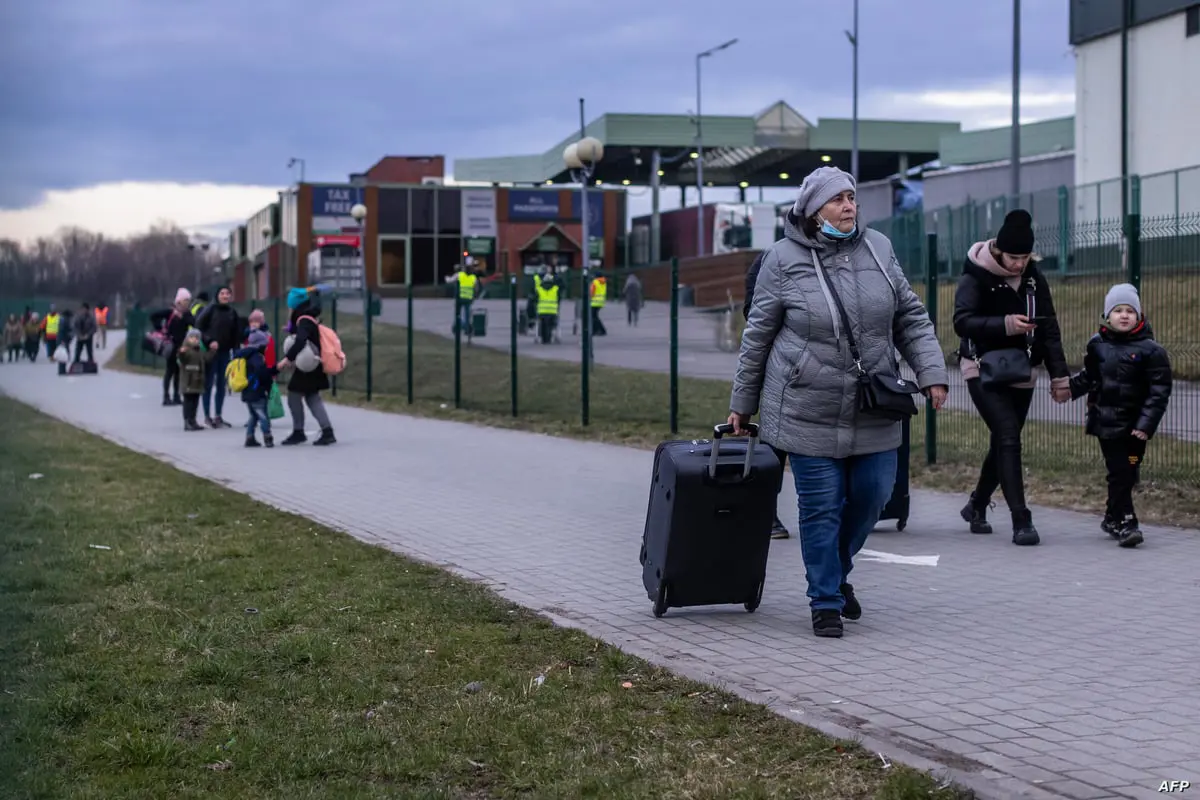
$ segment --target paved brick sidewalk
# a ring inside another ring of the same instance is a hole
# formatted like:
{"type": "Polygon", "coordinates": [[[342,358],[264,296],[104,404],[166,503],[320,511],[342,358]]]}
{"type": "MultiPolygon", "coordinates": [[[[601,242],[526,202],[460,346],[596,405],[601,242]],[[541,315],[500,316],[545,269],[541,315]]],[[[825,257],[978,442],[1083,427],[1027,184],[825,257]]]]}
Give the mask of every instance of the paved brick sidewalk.
{"type": "MultiPolygon", "coordinates": [[[[914,516],[904,534],[881,525],[853,577],[866,611],[841,640],[817,640],[810,633],[798,541],[774,542],[764,603],[754,616],[736,608],[671,612],[657,621],[641,588],[638,549],[652,457],[639,450],[336,407],[331,410],[340,443],[334,447],[243,451],[240,430],[184,434],[178,409],[161,409],[156,379],[108,371],[96,377],[62,378],[41,364],[0,366],[0,390],[74,424],[283,508],[487,583],[507,597],[678,671],[723,685],[805,724],[844,736],[861,737],[868,746],[918,766],[943,765],[986,797],[1077,798],[1152,797],[1161,780],[1200,780],[1200,579],[1200,534],[1150,528],[1146,545],[1132,552],[1118,550],[1089,517],[1044,509],[1036,514],[1045,542],[1040,548],[1016,549],[1003,534],[986,537],[966,535],[957,519],[958,498],[926,492],[916,494],[914,516]],[[937,566],[896,563],[885,554],[938,556],[937,566]],[[323,464],[320,481],[305,465],[323,464]]],[[[234,422],[245,418],[237,402],[226,414],[234,422]]],[[[780,507],[794,509],[794,495],[788,490],[780,507]]]]}

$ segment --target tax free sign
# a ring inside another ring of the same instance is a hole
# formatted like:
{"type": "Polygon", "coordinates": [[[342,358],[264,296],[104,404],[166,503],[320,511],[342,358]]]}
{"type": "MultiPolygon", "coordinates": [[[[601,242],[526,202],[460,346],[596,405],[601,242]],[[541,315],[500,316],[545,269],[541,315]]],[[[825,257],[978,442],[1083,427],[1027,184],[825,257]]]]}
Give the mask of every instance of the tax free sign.
{"type": "Polygon", "coordinates": [[[360,191],[357,187],[347,186],[313,186],[312,231],[314,236],[331,236],[359,233],[359,224],[351,215],[351,208],[360,201],[360,191]]]}

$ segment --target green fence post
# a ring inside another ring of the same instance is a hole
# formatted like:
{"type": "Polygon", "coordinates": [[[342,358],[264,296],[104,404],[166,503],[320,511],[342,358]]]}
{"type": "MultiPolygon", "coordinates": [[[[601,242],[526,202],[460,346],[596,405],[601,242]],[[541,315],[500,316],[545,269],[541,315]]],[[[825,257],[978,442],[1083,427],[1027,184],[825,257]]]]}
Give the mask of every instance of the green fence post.
{"type": "Polygon", "coordinates": [[[1058,269],[1062,275],[1067,275],[1067,264],[1069,256],[1070,222],[1070,213],[1069,192],[1065,186],[1060,186],[1057,193],[1058,199],[1059,235],[1058,269]]]}
{"type": "MultiPolygon", "coordinates": [[[[936,233],[930,233],[926,235],[927,248],[926,281],[927,311],[936,331],[938,315],[938,238],[936,233]]],[[[926,403],[925,424],[925,452],[927,464],[932,465],[937,463],[937,419],[932,398],[928,398],[926,403]]]]}
{"type": "Polygon", "coordinates": [[[669,388],[670,404],[669,408],[670,430],[672,434],[678,433],[679,427],[678,413],[679,409],[678,382],[679,384],[678,365],[679,348],[678,342],[679,267],[678,258],[671,258],[670,273],[671,286],[670,305],[670,329],[669,354],[670,369],[669,388]]]}
{"type": "Polygon", "coordinates": [[[1130,211],[1125,222],[1126,226],[1127,248],[1127,261],[1128,281],[1140,292],[1140,284],[1142,273],[1140,231],[1140,202],[1141,198],[1140,189],[1140,178],[1135,175],[1131,177],[1131,196],[1130,211]]]}
{"type": "Polygon", "coordinates": [[[406,375],[407,401],[409,405],[413,404],[415,395],[413,383],[414,365],[414,330],[413,307],[413,286],[410,280],[406,288],[407,321],[406,344],[406,375]]]}
{"type": "Polygon", "coordinates": [[[589,278],[589,270],[587,265],[588,255],[585,251],[584,256],[585,263],[581,271],[581,293],[578,303],[580,319],[581,341],[581,424],[585,427],[589,425],[590,407],[589,409],[590,391],[589,379],[591,354],[590,349],[590,307],[588,290],[589,278]]]}
{"type": "MultiPolygon", "coordinates": [[[[337,296],[334,294],[330,304],[330,326],[336,333],[337,329],[337,296]]],[[[331,395],[336,397],[338,389],[338,376],[332,376],[331,387],[331,395]]],[[[278,299],[276,299],[275,308],[278,314],[278,299]]]]}
{"type": "Polygon", "coordinates": [[[511,414],[515,419],[518,415],[518,404],[519,400],[518,383],[518,315],[517,278],[514,273],[510,278],[509,286],[510,302],[510,374],[511,396],[511,414]]]}
{"type": "Polygon", "coordinates": [[[453,382],[454,406],[457,409],[461,407],[461,350],[462,328],[461,319],[462,305],[456,296],[454,303],[455,318],[454,325],[454,343],[453,382]]]}
{"type": "Polygon", "coordinates": [[[364,288],[364,320],[366,344],[366,362],[365,366],[366,390],[366,399],[369,403],[372,399],[373,381],[373,337],[372,310],[373,298],[369,288],[364,288]]]}

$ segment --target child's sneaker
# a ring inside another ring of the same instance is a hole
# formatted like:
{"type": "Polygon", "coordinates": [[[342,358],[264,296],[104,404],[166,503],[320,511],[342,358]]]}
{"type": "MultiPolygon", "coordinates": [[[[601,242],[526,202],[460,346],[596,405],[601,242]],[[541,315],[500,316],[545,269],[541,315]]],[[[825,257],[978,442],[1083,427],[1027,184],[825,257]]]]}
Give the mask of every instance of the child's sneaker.
{"type": "Polygon", "coordinates": [[[1144,541],[1144,537],[1139,527],[1136,517],[1129,517],[1122,521],[1116,538],[1120,547],[1127,548],[1132,548],[1137,546],[1144,541]]]}
{"type": "Polygon", "coordinates": [[[267,448],[274,448],[274,443],[273,436],[267,433],[264,437],[263,446],[267,448]]]}
{"type": "Polygon", "coordinates": [[[1106,533],[1115,539],[1119,539],[1120,535],[1120,521],[1110,516],[1106,515],[1102,521],[1100,526],[1102,531],[1106,533]]]}
{"type": "Polygon", "coordinates": [[[262,446],[253,435],[246,437],[244,445],[247,448],[256,448],[262,446]]]}

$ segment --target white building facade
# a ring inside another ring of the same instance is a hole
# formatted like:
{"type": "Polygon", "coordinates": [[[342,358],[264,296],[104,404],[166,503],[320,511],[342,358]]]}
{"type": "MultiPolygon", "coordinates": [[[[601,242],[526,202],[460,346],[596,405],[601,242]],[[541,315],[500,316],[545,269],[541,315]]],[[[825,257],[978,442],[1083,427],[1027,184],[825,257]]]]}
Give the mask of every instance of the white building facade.
{"type": "Polygon", "coordinates": [[[1143,217],[1200,213],[1200,1],[1186,0],[1071,0],[1071,41],[1076,53],[1075,181],[1080,188],[1075,197],[1076,218],[1112,219],[1120,217],[1122,162],[1122,31],[1127,28],[1125,71],[1127,75],[1127,136],[1125,142],[1128,174],[1141,177],[1141,210],[1143,217]]]}

